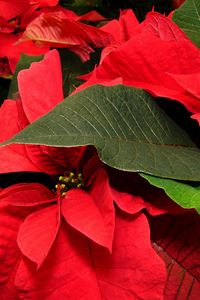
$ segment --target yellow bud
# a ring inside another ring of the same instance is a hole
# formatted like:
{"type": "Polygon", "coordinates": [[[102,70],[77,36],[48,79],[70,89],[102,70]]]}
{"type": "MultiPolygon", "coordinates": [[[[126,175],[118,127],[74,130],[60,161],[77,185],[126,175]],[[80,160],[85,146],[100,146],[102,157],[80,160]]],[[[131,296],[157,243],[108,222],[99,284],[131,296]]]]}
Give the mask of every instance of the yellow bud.
{"type": "Polygon", "coordinates": [[[82,180],[83,177],[81,173],[78,174],[78,179],[81,180],[82,180]]]}

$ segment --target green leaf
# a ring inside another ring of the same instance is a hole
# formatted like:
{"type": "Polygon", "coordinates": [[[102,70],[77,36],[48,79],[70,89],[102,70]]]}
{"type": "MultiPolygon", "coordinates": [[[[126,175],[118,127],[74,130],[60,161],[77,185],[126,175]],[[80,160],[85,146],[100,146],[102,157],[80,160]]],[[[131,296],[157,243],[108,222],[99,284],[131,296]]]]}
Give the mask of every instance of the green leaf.
{"type": "Polygon", "coordinates": [[[184,208],[195,208],[199,214],[200,212],[200,185],[196,187],[194,187],[188,184],[174,180],[170,179],[161,178],[145,174],[140,173],[140,177],[141,176],[146,179],[149,183],[159,188],[163,189],[168,196],[179,205],[184,208]]]}
{"type": "Polygon", "coordinates": [[[127,171],[141,172],[151,174],[159,177],[163,177],[186,180],[200,181],[200,150],[194,146],[186,133],[175,124],[158,106],[151,96],[142,90],[120,85],[109,87],[95,85],[67,98],[56,107],[49,113],[26,128],[7,143],[41,144],[60,147],[65,146],[93,145],[97,148],[101,160],[112,167],[127,171]]]}
{"type": "Polygon", "coordinates": [[[179,9],[175,10],[174,14],[173,15],[173,21],[178,24],[178,25],[187,35],[199,48],[200,46],[200,1],[198,0],[187,0],[179,9]]]}
{"type": "Polygon", "coordinates": [[[14,99],[16,98],[16,94],[18,91],[18,86],[17,77],[19,72],[24,69],[28,69],[30,66],[32,62],[38,62],[42,60],[44,56],[43,55],[37,56],[30,56],[23,54],[22,54],[20,59],[16,67],[15,74],[14,72],[13,78],[10,85],[8,94],[8,98],[10,99],[14,99]]]}
{"type": "Polygon", "coordinates": [[[82,82],[83,84],[83,80],[77,78],[81,75],[88,73],[93,70],[96,64],[98,64],[100,56],[99,50],[98,50],[91,54],[91,59],[88,61],[84,63],[81,60],[77,55],[67,49],[62,49],[59,51],[60,55],[62,67],[63,83],[63,88],[64,96],[66,97],[73,92],[75,88],[77,88],[82,82]]]}

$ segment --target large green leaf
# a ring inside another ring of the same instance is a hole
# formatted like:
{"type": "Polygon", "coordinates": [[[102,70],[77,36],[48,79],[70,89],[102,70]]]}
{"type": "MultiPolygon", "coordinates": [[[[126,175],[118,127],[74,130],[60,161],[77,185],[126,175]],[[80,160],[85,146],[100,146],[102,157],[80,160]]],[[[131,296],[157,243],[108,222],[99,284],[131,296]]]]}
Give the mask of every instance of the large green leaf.
{"type": "Polygon", "coordinates": [[[29,56],[25,54],[22,54],[20,59],[16,67],[15,74],[14,72],[13,78],[11,82],[8,94],[8,98],[10,99],[14,99],[16,98],[16,94],[18,91],[18,86],[17,77],[19,72],[24,69],[28,69],[33,62],[38,62],[42,60],[43,59],[43,55],[37,56],[29,56]]]}
{"type": "Polygon", "coordinates": [[[200,1],[198,0],[187,0],[179,9],[175,10],[174,14],[173,15],[173,21],[177,23],[184,31],[193,42],[199,47],[200,47],[200,1]]]}
{"type": "Polygon", "coordinates": [[[61,147],[62,146],[94,145],[98,150],[101,160],[112,167],[123,170],[141,172],[151,174],[156,176],[186,180],[200,181],[200,150],[194,146],[185,132],[181,129],[159,108],[154,100],[145,91],[121,85],[111,87],[107,87],[96,85],[67,98],[49,113],[29,126],[8,142],[32,144],[41,144],[61,147]]]}
{"type": "Polygon", "coordinates": [[[194,187],[188,184],[174,180],[171,179],[161,178],[145,174],[140,174],[141,176],[147,180],[151,184],[155,186],[164,190],[167,195],[179,205],[183,207],[184,208],[195,208],[199,214],[200,212],[200,186],[194,187]]]}

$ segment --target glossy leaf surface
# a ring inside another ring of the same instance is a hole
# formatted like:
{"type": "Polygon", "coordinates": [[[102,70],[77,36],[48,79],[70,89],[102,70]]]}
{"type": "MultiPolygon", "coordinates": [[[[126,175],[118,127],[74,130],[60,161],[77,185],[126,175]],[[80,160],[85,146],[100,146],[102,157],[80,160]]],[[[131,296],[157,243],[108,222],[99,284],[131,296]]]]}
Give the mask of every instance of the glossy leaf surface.
{"type": "Polygon", "coordinates": [[[200,166],[200,153],[199,149],[195,147],[185,132],[176,125],[157,105],[150,96],[143,91],[124,86],[117,85],[112,87],[94,86],[87,89],[67,98],[48,114],[26,128],[8,142],[13,143],[42,144],[60,147],[66,146],[94,145],[99,152],[100,157],[102,161],[111,166],[122,170],[148,173],[157,176],[185,180],[200,181],[200,176],[199,172],[200,166]]]}
{"type": "Polygon", "coordinates": [[[200,1],[198,0],[187,0],[181,7],[174,12],[173,17],[174,22],[176,22],[180,28],[182,28],[184,31],[193,42],[199,47],[200,47],[200,1]]]}

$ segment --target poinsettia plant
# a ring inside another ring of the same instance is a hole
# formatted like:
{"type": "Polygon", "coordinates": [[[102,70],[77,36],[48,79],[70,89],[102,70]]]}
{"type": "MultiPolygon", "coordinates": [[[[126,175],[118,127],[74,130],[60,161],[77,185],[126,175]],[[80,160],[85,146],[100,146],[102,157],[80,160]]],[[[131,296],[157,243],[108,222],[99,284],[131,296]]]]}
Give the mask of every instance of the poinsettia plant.
{"type": "Polygon", "coordinates": [[[1,158],[0,171],[0,300],[60,300],[64,299],[105,300],[140,300],[198,300],[200,293],[200,170],[199,130],[200,118],[200,39],[199,0],[173,1],[126,1],[122,4],[117,1],[62,1],[0,0],[0,68],[2,104],[0,108],[0,154],[1,158]]]}

